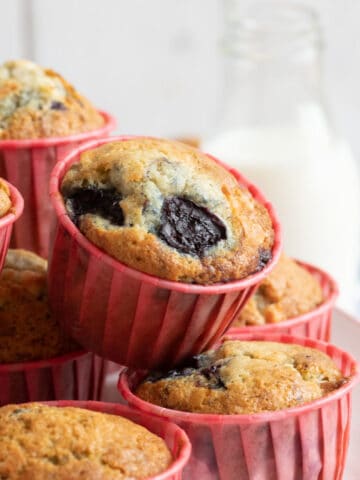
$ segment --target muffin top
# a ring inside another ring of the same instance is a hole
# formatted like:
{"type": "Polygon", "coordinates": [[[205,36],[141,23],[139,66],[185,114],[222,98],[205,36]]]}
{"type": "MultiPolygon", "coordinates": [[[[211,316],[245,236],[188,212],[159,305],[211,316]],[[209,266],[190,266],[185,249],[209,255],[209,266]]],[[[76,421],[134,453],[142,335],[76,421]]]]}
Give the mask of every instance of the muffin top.
{"type": "Polygon", "coordinates": [[[0,218],[7,214],[11,208],[12,205],[10,197],[10,190],[7,184],[1,179],[0,180],[0,218]]]}
{"type": "Polygon", "coordinates": [[[57,480],[126,480],[143,479],[162,472],[167,469],[172,460],[171,454],[163,440],[143,427],[123,417],[72,407],[52,407],[40,404],[28,404],[10,405],[0,408],[0,478],[8,480],[46,479],[57,480]]]}
{"type": "Polygon", "coordinates": [[[253,198],[246,188],[240,186],[233,175],[198,150],[179,142],[147,138],[135,138],[124,141],[109,143],[81,155],[80,162],[73,164],[64,177],[61,188],[68,214],[88,239],[117,259],[135,269],[169,280],[207,284],[230,281],[243,278],[262,269],[270,259],[274,236],[271,220],[266,209],[253,198]]]}
{"type": "Polygon", "coordinates": [[[47,262],[33,253],[23,250],[9,250],[0,279],[0,364],[47,359],[81,349],[78,345],[64,334],[50,312],[47,295],[47,262]]]}
{"type": "Polygon", "coordinates": [[[189,412],[223,414],[248,414],[279,410],[300,405],[319,398],[338,388],[346,381],[331,359],[325,354],[317,350],[299,345],[257,341],[225,341],[217,350],[209,351],[194,357],[186,367],[166,373],[154,373],[147,377],[136,390],[136,395],[148,402],[167,408],[189,412]]]}
{"type": "Polygon", "coordinates": [[[323,299],[323,294],[322,289],[317,279],[306,270],[286,255],[282,254],[279,261],[270,274],[263,280],[255,293],[247,302],[233,326],[238,327],[246,325],[262,325],[268,323],[275,323],[289,319],[308,312],[312,310],[322,303],[323,299]]]}
{"type": "Polygon", "coordinates": [[[30,139],[48,137],[66,136],[99,128],[103,123],[103,119],[89,101],[83,97],[57,73],[26,60],[7,61],[0,66],[0,140],[15,139],[30,139]]]}

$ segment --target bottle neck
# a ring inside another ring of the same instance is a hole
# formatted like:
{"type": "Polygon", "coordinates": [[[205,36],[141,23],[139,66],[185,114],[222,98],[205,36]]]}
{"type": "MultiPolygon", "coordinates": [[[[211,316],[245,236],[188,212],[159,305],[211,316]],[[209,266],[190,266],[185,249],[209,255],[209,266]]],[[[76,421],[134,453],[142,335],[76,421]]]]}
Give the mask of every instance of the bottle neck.
{"type": "Polygon", "coordinates": [[[322,47],[321,34],[316,17],[311,10],[300,7],[294,7],[271,1],[256,6],[256,10],[248,15],[241,14],[233,8],[240,3],[235,0],[225,0],[225,31],[223,43],[223,85],[221,105],[219,116],[222,128],[229,128],[243,124],[251,125],[290,124],[300,121],[299,117],[306,115],[306,111],[317,110],[323,113],[324,109],[322,82],[322,47]]]}

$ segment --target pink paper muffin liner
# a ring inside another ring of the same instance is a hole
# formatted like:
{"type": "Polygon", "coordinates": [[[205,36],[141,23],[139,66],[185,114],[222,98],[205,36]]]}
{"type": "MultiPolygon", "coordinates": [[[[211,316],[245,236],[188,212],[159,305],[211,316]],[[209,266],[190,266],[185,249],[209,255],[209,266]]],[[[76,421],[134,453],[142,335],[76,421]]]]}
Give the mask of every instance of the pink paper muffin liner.
{"type": "Polygon", "coordinates": [[[55,216],[49,200],[48,187],[51,172],[57,161],[62,159],[70,151],[75,147],[86,141],[108,135],[114,128],[116,124],[114,118],[105,112],[101,112],[105,122],[103,126],[91,131],[64,137],[59,137],[23,140],[0,140],[0,176],[6,179],[20,190],[25,202],[24,216],[15,224],[11,245],[12,248],[22,248],[33,251],[43,257],[48,258],[49,239],[55,223],[55,216]]]}
{"type": "Polygon", "coordinates": [[[329,274],[318,268],[312,265],[296,260],[297,263],[311,273],[320,284],[323,292],[324,301],[318,306],[310,312],[276,323],[270,323],[262,325],[231,327],[228,333],[239,334],[244,334],[248,333],[265,335],[267,334],[278,333],[291,335],[308,337],[317,340],[330,341],[331,335],[332,314],[338,294],[338,287],[336,282],[329,274]]]}
{"type": "Polygon", "coordinates": [[[119,387],[121,393],[131,406],[145,412],[164,418],[177,424],[187,433],[192,444],[192,455],[182,477],[186,480],[194,479],[209,480],[307,480],[340,480],[343,473],[349,438],[351,411],[351,392],[359,378],[358,364],[349,354],[330,344],[316,340],[279,334],[275,335],[229,334],[225,339],[248,340],[264,340],[298,344],[315,348],[324,352],[330,356],[345,376],[350,377],[348,382],[332,393],[315,401],[300,406],[279,411],[261,413],[249,415],[224,415],[191,413],[167,409],[145,402],[132,393],[144,376],[144,372],[124,370],[120,376],[119,387]]]}
{"type": "Polygon", "coordinates": [[[81,408],[124,417],[144,427],[164,440],[173,456],[173,461],[167,469],[161,473],[151,477],[147,477],[146,480],[181,480],[183,469],[189,459],[191,451],[191,445],[187,436],[183,430],[176,425],[167,421],[139,411],[128,406],[111,403],[88,401],[59,401],[57,402],[45,402],[49,405],[59,407],[72,407],[81,408]]]}
{"type": "Polygon", "coordinates": [[[15,222],[19,222],[18,221],[23,212],[24,205],[24,201],[21,195],[17,189],[11,184],[3,180],[8,186],[10,190],[10,198],[12,205],[11,210],[3,216],[0,220],[0,273],[3,267],[8,249],[12,232],[15,222]]]}
{"type": "Polygon", "coordinates": [[[101,359],[89,352],[81,351],[45,360],[0,365],[0,406],[11,403],[20,403],[34,401],[57,400],[98,400],[102,398],[104,385],[108,371],[108,362],[101,359]]]}
{"type": "Polygon", "coordinates": [[[242,280],[208,286],[196,285],[169,281],[132,269],[113,258],[88,241],[72,222],[66,212],[60,189],[62,179],[69,167],[78,160],[81,153],[108,142],[125,141],[133,137],[122,136],[92,141],[74,150],[61,162],[57,164],[52,174],[50,184],[50,195],[56,211],[58,221],[49,270],[49,296],[52,307],[64,329],[86,349],[120,364],[140,368],[154,368],[177,363],[188,356],[198,353],[208,348],[222,336],[258,284],[272,269],[278,260],[281,247],[280,227],[274,210],[258,190],[236,171],[224,165],[242,185],[246,186],[253,196],[266,207],[272,219],[275,232],[275,241],[272,253],[272,259],[263,270],[242,280]]]}

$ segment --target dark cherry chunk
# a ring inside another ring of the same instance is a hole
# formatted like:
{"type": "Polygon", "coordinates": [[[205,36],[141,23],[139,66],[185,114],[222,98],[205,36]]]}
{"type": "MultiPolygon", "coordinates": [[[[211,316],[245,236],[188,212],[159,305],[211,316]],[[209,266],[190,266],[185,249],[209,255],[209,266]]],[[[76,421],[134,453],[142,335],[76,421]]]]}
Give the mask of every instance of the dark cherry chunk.
{"type": "Polygon", "coordinates": [[[226,389],[226,386],[221,377],[220,372],[221,364],[216,364],[218,365],[211,365],[210,367],[204,368],[201,370],[201,374],[207,379],[207,385],[206,383],[207,388],[214,389],[226,389]]]}
{"type": "Polygon", "coordinates": [[[171,197],[164,200],[161,213],[161,225],[159,229],[159,235],[167,244],[184,253],[200,256],[204,255],[206,249],[215,245],[221,240],[226,238],[226,228],[222,221],[215,215],[205,208],[197,205],[188,199],[180,197],[171,197]]]}
{"type": "Polygon", "coordinates": [[[74,223],[77,225],[79,224],[79,218],[83,215],[89,213],[98,215],[108,220],[113,224],[121,226],[124,224],[124,218],[122,210],[119,204],[122,198],[120,194],[114,189],[101,189],[91,186],[88,187],[76,189],[67,197],[66,204],[67,208],[74,223]]]}
{"type": "Polygon", "coordinates": [[[272,254],[271,250],[264,249],[260,248],[259,251],[259,256],[258,265],[256,269],[256,271],[261,271],[267,264],[272,258],[272,254]]]}
{"type": "Polygon", "coordinates": [[[50,108],[53,110],[58,110],[63,111],[67,109],[65,105],[62,102],[58,101],[52,101],[50,108]]]}
{"type": "Polygon", "coordinates": [[[150,373],[145,380],[152,383],[159,381],[184,377],[195,376],[196,387],[202,387],[212,389],[225,389],[227,388],[221,377],[220,371],[225,362],[222,362],[215,364],[210,364],[204,367],[204,364],[211,362],[211,359],[206,354],[193,357],[188,363],[189,363],[195,366],[183,366],[166,372],[159,372],[159,371],[150,373]],[[200,358],[200,364],[198,363],[200,358]]]}

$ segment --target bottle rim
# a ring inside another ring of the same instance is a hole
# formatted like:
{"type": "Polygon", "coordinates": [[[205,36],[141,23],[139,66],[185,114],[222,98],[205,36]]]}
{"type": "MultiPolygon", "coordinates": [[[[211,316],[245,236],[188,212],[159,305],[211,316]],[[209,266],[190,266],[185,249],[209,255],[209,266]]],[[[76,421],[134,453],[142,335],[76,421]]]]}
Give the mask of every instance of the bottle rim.
{"type": "Polygon", "coordinates": [[[276,57],[290,57],[297,53],[320,53],[323,47],[322,31],[317,11],[311,7],[300,3],[290,4],[281,0],[259,0],[246,9],[243,6],[241,0],[224,0],[224,32],[221,44],[224,54],[250,57],[254,60],[264,60],[276,57]]]}

